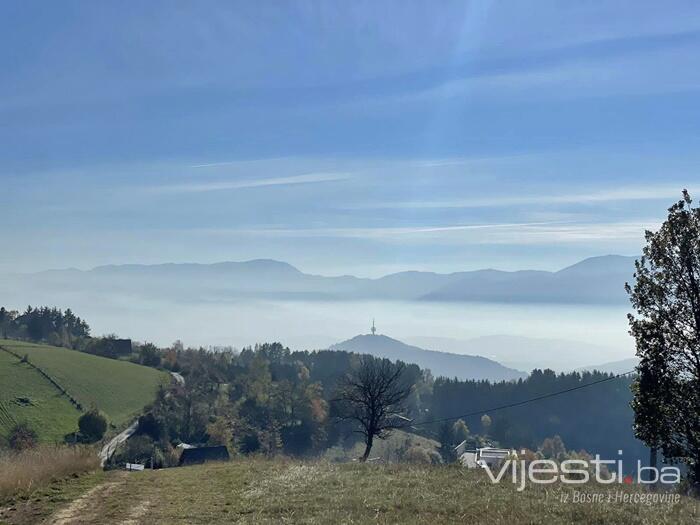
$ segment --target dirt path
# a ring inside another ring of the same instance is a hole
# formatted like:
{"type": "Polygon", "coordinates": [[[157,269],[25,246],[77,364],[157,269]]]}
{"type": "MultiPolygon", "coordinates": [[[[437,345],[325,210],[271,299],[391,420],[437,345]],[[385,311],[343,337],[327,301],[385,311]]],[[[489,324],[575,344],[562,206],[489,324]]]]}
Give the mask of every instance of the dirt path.
{"type": "Polygon", "coordinates": [[[96,523],[100,518],[102,503],[111,495],[113,491],[124,484],[126,480],[126,474],[119,474],[118,478],[101,484],[91,489],[52,515],[45,523],[52,525],[71,525],[96,523]]]}
{"type": "Polygon", "coordinates": [[[139,504],[133,507],[132,508],[124,521],[121,522],[121,525],[135,525],[139,524],[141,519],[145,516],[151,506],[151,501],[145,500],[139,504]]]}

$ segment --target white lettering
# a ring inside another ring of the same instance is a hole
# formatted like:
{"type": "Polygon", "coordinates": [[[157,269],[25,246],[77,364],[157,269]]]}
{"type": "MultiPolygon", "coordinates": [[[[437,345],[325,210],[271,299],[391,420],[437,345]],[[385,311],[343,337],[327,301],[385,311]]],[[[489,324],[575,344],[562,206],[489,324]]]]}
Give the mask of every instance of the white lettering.
{"type": "Polygon", "coordinates": [[[587,470],[587,462],[583,460],[566,460],[561,463],[561,468],[562,472],[561,481],[563,482],[567,482],[566,475],[582,476],[583,479],[579,480],[579,478],[572,478],[571,480],[575,482],[580,481],[581,483],[585,483],[589,481],[590,476],[587,470]],[[581,469],[569,468],[571,466],[575,466],[580,465],[581,469]]]}

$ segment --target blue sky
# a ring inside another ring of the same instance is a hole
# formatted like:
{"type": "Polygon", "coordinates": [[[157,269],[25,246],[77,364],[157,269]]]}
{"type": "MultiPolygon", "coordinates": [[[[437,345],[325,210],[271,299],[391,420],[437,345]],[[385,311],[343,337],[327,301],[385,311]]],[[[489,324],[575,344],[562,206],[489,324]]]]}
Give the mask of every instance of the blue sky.
{"type": "Polygon", "coordinates": [[[696,2],[138,2],[8,2],[0,5],[0,207],[2,214],[0,271],[27,271],[70,266],[85,268],[106,263],[237,260],[264,257],[285,260],[305,270],[326,274],[379,275],[404,268],[450,271],[483,267],[556,269],[584,257],[609,253],[637,254],[644,229],[656,226],[684,186],[700,194],[700,8],[696,2]]]}

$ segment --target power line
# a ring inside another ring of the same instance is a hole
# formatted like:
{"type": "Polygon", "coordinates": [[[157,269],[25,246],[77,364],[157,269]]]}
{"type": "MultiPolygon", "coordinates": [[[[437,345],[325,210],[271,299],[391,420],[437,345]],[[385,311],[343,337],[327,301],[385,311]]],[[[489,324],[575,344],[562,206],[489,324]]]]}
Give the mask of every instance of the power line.
{"type": "Polygon", "coordinates": [[[532,398],[517,402],[490,408],[480,410],[452,417],[437,419],[415,423],[411,426],[415,427],[425,425],[450,421],[495,411],[521,406],[533,402],[578,390],[606,382],[637,372],[635,370],[625,372],[599,380],[593,382],[563,390],[546,394],[532,398]]]}

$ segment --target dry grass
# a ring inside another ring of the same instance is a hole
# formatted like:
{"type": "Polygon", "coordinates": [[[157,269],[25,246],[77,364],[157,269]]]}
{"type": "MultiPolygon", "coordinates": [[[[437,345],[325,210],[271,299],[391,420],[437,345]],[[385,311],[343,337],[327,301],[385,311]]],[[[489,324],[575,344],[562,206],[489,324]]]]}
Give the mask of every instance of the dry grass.
{"type": "Polygon", "coordinates": [[[50,483],[55,480],[90,472],[99,468],[99,460],[94,450],[86,447],[50,446],[46,445],[19,453],[7,453],[0,455],[0,502],[25,494],[50,483]]]}
{"type": "Polygon", "coordinates": [[[644,504],[617,502],[575,502],[576,494],[645,494],[643,487],[622,485],[613,487],[591,483],[576,488],[565,485],[529,485],[520,493],[510,483],[492,484],[483,472],[450,466],[365,464],[351,463],[337,464],[320,461],[269,460],[249,458],[244,460],[151,471],[126,473],[113,471],[106,474],[109,483],[119,481],[110,492],[96,492],[91,501],[89,522],[102,525],[121,523],[131,515],[135,521],[157,525],[233,523],[265,524],[290,523],[320,524],[335,523],[362,524],[367,523],[410,524],[474,523],[509,525],[524,523],[565,524],[694,524],[700,523],[698,500],[683,497],[673,504],[644,504]]]}

